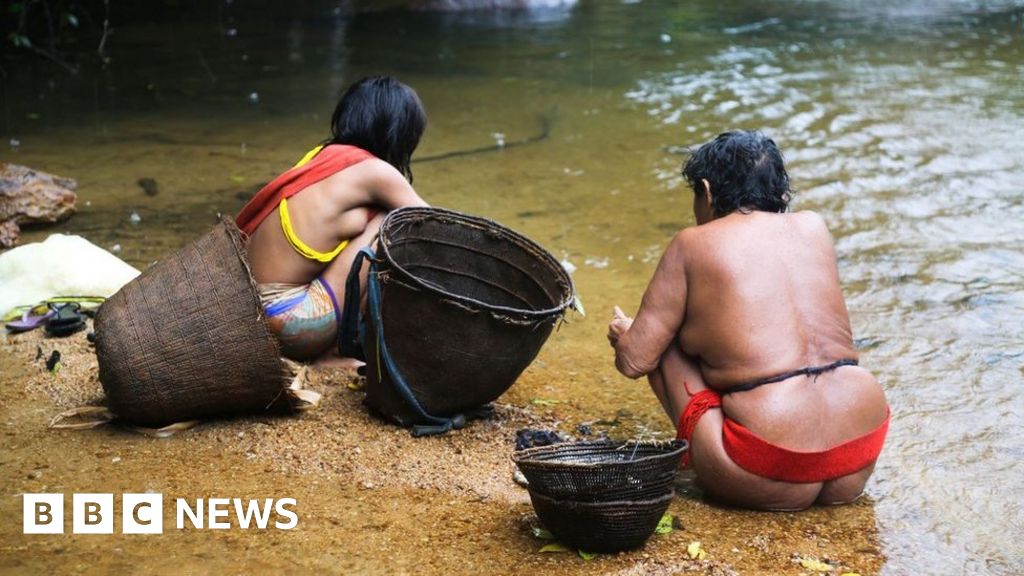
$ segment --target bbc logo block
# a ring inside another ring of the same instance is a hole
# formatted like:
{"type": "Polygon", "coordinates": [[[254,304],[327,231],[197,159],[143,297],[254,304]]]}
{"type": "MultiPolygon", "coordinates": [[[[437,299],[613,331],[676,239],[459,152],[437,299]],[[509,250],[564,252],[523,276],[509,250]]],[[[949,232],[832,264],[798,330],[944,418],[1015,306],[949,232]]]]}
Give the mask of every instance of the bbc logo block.
{"type": "Polygon", "coordinates": [[[24,494],[23,515],[23,533],[28,534],[61,534],[65,531],[63,518],[64,494],[24,494]]]}
{"type": "MultiPolygon", "coordinates": [[[[115,503],[114,494],[104,493],[76,493],[72,495],[71,525],[74,534],[113,534],[115,527],[115,503]]],[[[159,494],[140,494],[126,493],[121,496],[121,532],[127,534],[159,534],[163,532],[163,496],[159,494]]],[[[23,511],[23,533],[28,534],[63,534],[65,530],[64,494],[24,494],[23,511]]]]}

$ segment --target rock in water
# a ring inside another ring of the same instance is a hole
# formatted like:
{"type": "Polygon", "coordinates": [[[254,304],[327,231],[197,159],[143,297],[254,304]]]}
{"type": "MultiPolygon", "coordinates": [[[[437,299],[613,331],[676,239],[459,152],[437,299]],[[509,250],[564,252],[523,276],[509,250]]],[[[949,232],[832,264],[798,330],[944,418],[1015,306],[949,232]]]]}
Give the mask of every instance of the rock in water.
{"type": "Polygon", "coordinates": [[[21,225],[27,225],[56,223],[65,220],[74,214],[76,198],[75,189],[78,185],[73,179],[60,177],[23,166],[0,162],[0,247],[9,248],[17,243],[21,225]]]}
{"type": "Polygon", "coordinates": [[[156,180],[154,178],[144,177],[137,180],[137,185],[142,188],[145,194],[151,197],[159,194],[159,187],[156,180]]]}

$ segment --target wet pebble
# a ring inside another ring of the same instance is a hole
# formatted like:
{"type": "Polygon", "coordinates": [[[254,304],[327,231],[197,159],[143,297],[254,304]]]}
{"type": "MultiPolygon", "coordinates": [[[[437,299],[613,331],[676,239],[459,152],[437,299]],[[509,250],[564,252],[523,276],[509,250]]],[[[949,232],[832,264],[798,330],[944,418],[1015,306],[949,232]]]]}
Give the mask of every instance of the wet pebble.
{"type": "Polygon", "coordinates": [[[134,211],[130,214],[129,218],[130,222],[134,225],[138,225],[141,221],[141,216],[136,212],[134,211]]]}
{"type": "Polygon", "coordinates": [[[148,177],[144,177],[137,180],[137,185],[142,188],[142,189],[146,195],[151,197],[159,194],[159,189],[157,181],[153,178],[148,177]]]}
{"type": "Polygon", "coordinates": [[[258,104],[260,100],[259,94],[256,92],[251,92],[248,96],[248,101],[252,104],[258,104]]]}

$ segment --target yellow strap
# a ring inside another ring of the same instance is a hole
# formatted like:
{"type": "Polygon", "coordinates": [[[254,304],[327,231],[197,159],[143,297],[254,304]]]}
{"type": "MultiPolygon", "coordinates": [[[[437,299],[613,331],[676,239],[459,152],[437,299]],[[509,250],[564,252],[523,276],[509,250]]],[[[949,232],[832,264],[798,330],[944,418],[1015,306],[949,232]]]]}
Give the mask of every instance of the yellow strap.
{"type": "Polygon", "coordinates": [[[287,201],[283,197],[279,205],[279,212],[281,224],[285,237],[293,248],[302,256],[308,259],[323,263],[329,263],[335,258],[347,247],[349,240],[342,241],[336,248],[329,252],[320,252],[308,246],[299,238],[293,229],[287,207],[287,201]]]}
{"type": "Polygon", "coordinates": [[[300,167],[306,164],[310,161],[323,149],[324,145],[318,145],[305,154],[299,162],[293,166],[293,169],[300,167]]]}

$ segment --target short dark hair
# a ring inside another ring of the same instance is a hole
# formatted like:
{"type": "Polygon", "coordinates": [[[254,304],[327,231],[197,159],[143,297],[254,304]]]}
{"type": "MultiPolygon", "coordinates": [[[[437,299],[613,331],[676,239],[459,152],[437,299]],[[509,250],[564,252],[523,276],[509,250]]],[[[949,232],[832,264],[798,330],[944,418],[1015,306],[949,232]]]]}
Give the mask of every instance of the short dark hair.
{"type": "Polygon", "coordinates": [[[412,183],[413,177],[410,165],[412,154],[418,144],[426,125],[426,113],[418,96],[412,88],[389,76],[373,76],[359,80],[348,88],[334,110],[331,121],[332,135],[327,143],[352,145],[363,149],[394,166],[412,183]]]}
{"type": "Polygon", "coordinates": [[[757,210],[776,213],[785,212],[791,199],[792,192],[781,152],[773,140],[756,131],[729,131],[719,135],[712,141],[701,146],[692,154],[683,167],[682,174],[696,194],[702,194],[704,190],[700,180],[705,179],[710,183],[712,198],[712,208],[716,216],[722,216],[737,211],[757,210]]]}

